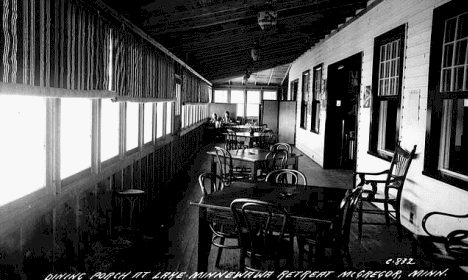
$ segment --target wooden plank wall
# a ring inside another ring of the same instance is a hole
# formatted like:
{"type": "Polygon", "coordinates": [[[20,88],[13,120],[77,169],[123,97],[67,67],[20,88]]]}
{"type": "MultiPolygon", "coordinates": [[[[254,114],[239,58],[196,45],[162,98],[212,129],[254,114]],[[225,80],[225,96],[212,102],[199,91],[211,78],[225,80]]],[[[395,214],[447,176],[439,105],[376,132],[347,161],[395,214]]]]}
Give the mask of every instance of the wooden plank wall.
{"type": "Polygon", "coordinates": [[[31,213],[27,219],[18,218],[14,227],[0,235],[0,279],[16,279],[20,276],[24,279],[45,279],[38,276],[44,276],[53,271],[86,271],[86,260],[81,258],[88,251],[95,251],[91,244],[96,244],[96,241],[110,239],[112,232],[119,225],[126,225],[129,213],[128,202],[122,201],[115,195],[118,190],[133,188],[144,190],[145,194],[137,205],[141,217],[154,215],[154,212],[161,203],[160,193],[163,188],[167,188],[173,178],[177,178],[177,173],[184,172],[185,165],[194,154],[204,145],[203,138],[204,126],[200,125],[187,132],[183,132],[179,139],[170,141],[155,147],[154,151],[139,159],[105,179],[80,191],[72,192],[60,201],[50,203],[51,199],[46,199],[41,203],[49,203],[44,213],[31,213]],[[176,148],[175,142],[180,143],[176,148]]]}

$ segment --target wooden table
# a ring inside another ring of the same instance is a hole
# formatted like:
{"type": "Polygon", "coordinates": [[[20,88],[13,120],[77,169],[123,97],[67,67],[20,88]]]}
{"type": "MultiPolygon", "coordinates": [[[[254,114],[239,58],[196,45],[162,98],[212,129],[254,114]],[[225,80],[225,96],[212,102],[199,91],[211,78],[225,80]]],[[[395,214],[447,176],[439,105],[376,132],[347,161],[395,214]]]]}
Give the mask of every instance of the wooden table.
{"type": "Polygon", "coordinates": [[[210,229],[209,224],[213,222],[229,225],[235,225],[235,221],[232,215],[230,207],[231,202],[237,198],[246,198],[257,199],[281,205],[287,209],[290,214],[291,222],[289,225],[289,231],[293,234],[299,233],[304,234],[309,232],[315,231],[318,225],[324,225],[328,227],[334,218],[340,202],[345,195],[346,189],[332,188],[313,186],[302,186],[294,187],[287,185],[275,185],[265,182],[250,183],[237,181],[222,190],[203,197],[197,202],[191,202],[191,204],[199,207],[198,250],[198,258],[197,271],[202,272],[207,271],[209,254],[211,249],[211,245],[212,233],[210,229]],[[292,195],[285,195],[286,191],[292,195]]]}
{"type": "Polygon", "coordinates": [[[244,131],[246,132],[236,132],[236,136],[238,139],[238,141],[242,141],[243,138],[244,140],[244,144],[247,140],[249,144],[249,148],[253,148],[253,144],[256,140],[258,143],[258,140],[261,136],[261,132],[254,132],[252,135],[250,132],[244,131]]]}
{"type": "MultiPolygon", "coordinates": [[[[233,166],[250,168],[251,172],[251,177],[253,181],[256,181],[257,175],[257,171],[261,169],[265,160],[265,156],[269,153],[269,150],[262,149],[258,148],[248,148],[250,149],[229,150],[230,154],[231,154],[233,166]]],[[[286,165],[292,167],[293,169],[298,170],[299,158],[302,154],[293,154],[295,153],[289,155],[286,165]]],[[[216,151],[213,150],[206,153],[212,156],[211,168],[211,172],[215,174],[217,169],[216,156],[216,151]]]]}

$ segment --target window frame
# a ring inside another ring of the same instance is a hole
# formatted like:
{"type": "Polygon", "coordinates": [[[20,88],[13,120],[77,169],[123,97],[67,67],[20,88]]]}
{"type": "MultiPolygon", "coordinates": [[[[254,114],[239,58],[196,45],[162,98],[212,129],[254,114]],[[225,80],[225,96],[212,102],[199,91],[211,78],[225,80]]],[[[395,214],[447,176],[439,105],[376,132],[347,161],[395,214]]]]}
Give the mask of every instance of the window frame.
{"type": "Polygon", "coordinates": [[[312,92],[311,111],[312,109],[311,118],[311,132],[319,134],[320,130],[320,108],[321,104],[319,95],[322,93],[323,83],[323,63],[320,63],[313,68],[312,92]],[[319,85],[316,84],[318,81],[319,85]]]}
{"type": "Polygon", "coordinates": [[[307,129],[308,121],[309,106],[310,84],[310,70],[305,70],[307,71],[302,72],[301,93],[301,97],[300,118],[300,122],[299,127],[303,129],[307,129]]]}
{"type": "Polygon", "coordinates": [[[381,110],[380,105],[381,101],[397,101],[395,131],[394,135],[396,144],[400,135],[400,130],[401,106],[403,90],[403,84],[405,56],[407,25],[403,24],[378,36],[374,40],[373,68],[372,79],[372,99],[369,141],[369,148],[368,153],[385,160],[390,161],[393,154],[393,150],[384,150],[379,148],[379,134],[381,133],[380,118],[381,110]],[[380,75],[379,71],[380,57],[381,52],[380,51],[381,46],[398,39],[400,40],[399,51],[400,51],[399,64],[398,70],[399,74],[398,84],[396,86],[397,94],[389,96],[378,96],[378,88],[380,75]]]}
{"type": "Polygon", "coordinates": [[[443,107],[444,100],[450,100],[457,101],[461,99],[468,99],[468,89],[464,91],[455,91],[441,92],[440,88],[441,78],[443,50],[443,43],[445,31],[445,21],[454,17],[468,12],[468,10],[461,2],[453,1],[434,9],[432,29],[428,84],[428,93],[426,118],[427,122],[426,128],[425,147],[425,159],[422,174],[432,178],[446,183],[466,191],[468,191],[468,187],[467,180],[461,178],[468,176],[454,171],[448,172],[442,171],[439,167],[439,162],[441,157],[440,148],[440,143],[442,134],[444,110],[443,107]]]}
{"type": "Polygon", "coordinates": [[[290,82],[290,88],[289,93],[286,100],[295,101],[297,100],[298,88],[299,79],[298,78],[290,82]]]}

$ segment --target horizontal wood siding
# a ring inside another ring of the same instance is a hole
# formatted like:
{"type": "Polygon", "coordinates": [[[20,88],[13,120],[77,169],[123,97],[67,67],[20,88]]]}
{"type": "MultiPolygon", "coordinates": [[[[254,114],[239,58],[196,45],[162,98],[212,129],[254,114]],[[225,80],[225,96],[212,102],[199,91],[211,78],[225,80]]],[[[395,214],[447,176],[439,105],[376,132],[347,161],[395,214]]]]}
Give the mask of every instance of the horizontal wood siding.
{"type": "MultiPolygon", "coordinates": [[[[449,1],[441,0],[413,0],[409,1],[385,0],[370,9],[361,17],[343,28],[338,32],[326,38],[295,61],[290,70],[289,80],[301,79],[301,73],[320,63],[324,63],[324,78],[327,79],[327,69],[329,65],[359,52],[363,52],[361,84],[361,96],[359,106],[359,121],[357,153],[357,171],[380,171],[388,168],[388,162],[368,154],[370,125],[370,108],[363,108],[363,94],[366,86],[372,85],[372,71],[374,38],[402,24],[407,24],[403,78],[402,101],[400,127],[400,139],[404,147],[409,148],[417,144],[417,155],[410,168],[403,193],[402,206],[402,223],[413,232],[421,232],[420,223],[425,213],[436,210],[453,213],[462,213],[466,207],[468,199],[468,193],[444,183],[422,175],[424,159],[429,62],[432,21],[433,10],[449,1]],[[412,223],[408,222],[410,211],[414,215],[412,223]]],[[[320,135],[299,128],[300,109],[298,103],[296,145],[319,164],[323,163],[323,156],[324,136],[321,126],[320,135]]],[[[435,227],[436,232],[445,233],[457,227],[459,221],[448,220],[439,222],[435,227]]],[[[320,122],[323,125],[326,121],[326,112],[322,111],[320,122]]],[[[298,99],[301,93],[299,88],[298,99]]]]}

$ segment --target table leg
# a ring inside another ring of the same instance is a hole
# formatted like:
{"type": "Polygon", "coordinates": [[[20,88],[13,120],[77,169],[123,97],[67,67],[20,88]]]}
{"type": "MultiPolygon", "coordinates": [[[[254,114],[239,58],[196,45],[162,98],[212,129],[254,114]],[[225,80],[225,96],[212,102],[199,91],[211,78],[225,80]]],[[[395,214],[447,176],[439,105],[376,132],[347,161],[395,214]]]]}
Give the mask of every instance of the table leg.
{"type": "Polygon", "coordinates": [[[208,271],[208,264],[209,256],[211,248],[211,239],[212,235],[207,218],[206,208],[199,208],[199,217],[198,240],[198,255],[197,272],[204,272],[208,271]]]}
{"type": "Polygon", "coordinates": [[[212,156],[211,167],[211,173],[216,174],[216,165],[215,156],[212,156]]]}
{"type": "Polygon", "coordinates": [[[252,181],[255,182],[257,181],[257,171],[258,167],[257,164],[253,164],[251,167],[251,173],[252,171],[251,175],[252,181]]]}

